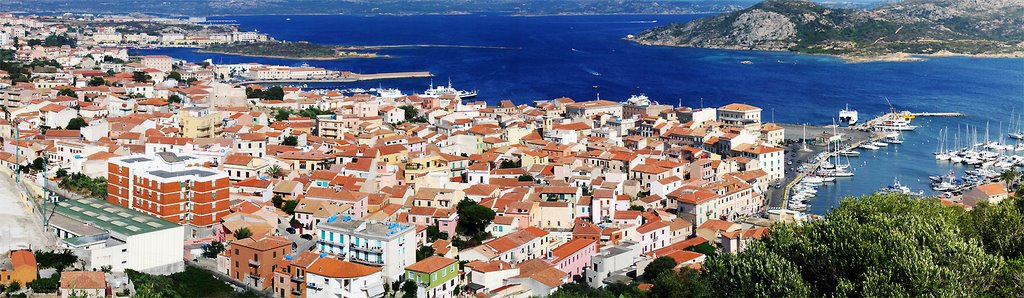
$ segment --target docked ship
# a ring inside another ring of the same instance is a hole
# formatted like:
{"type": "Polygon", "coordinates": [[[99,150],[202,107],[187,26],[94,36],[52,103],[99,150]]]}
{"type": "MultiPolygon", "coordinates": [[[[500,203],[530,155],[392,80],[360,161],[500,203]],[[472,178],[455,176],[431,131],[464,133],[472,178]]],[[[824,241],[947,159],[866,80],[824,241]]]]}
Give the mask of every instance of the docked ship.
{"type": "Polygon", "coordinates": [[[451,94],[456,95],[460,98],[464,99],[476,97],[478,94],[478,90],[466,91],[462,90],[458,90],[452,87],[450,79],[447,86],[442,85],[434,86],[432,80],[430,87],[421,96],[428,97],[439,97],[451,94]]]}
{"type": "Polygon", "coordinates": [[[840,122],[849,126],[855,126],[858,121],[858,112],[855,110],[850,110],[848,104],[845,109],[844,109],[839,112],[839,120],[840,122]]]}

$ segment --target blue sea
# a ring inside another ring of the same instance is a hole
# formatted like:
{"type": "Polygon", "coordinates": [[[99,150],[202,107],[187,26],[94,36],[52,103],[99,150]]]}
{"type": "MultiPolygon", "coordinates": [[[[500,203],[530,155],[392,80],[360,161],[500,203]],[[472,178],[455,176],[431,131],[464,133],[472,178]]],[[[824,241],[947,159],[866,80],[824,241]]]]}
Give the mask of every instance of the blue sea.
{"type": "MultiPolygon", "coordinates": [[[[924,127],[905,135],[906,143],[851,159],[858,176],[821,189],[810,211],[818,214],[829,210],[839,198],[865,194],[892,183],[894,176],[915,190],[927,190],[927,176],[963,169],[933,160],[939,129],[967,125],[978,126],[981,134],[989,122],[991,139],[997,140],[1000,122],[1006,131],[1011,112],[1024,112],[1024,59],[967,58],[963,57],[931,58],[921,62],[895,62],[849,63],[834,57],[777,52],[741,51],[642,46],[623,39],[627,36],[658,25],[695,19],[706,15],[569,16],[529,17],[478,14],[451,16],[232,16],[219,18],[237,23],[243,30],[257,30],[280,40],[346,45],[393,45],[424,44],[498,47],[502,48],[462,48],[440,47],[388,49],[376,51],[396,58],[329,61],[307,61],[196,53],[194,49],[172,48],[140,51],[145,54],[165,54],[192,61],[210,59],[215,63],[255,62],[284,65],[306,65],[364,73],[408,71],[429,71],[435,74],[434,84],[451,82],[458,89],[479,89],[479,99],[494,103],[505,98],[522,103],[565,96],[580,100],[604,99],[623,100],[641,92],[662,103],[699,107],[741,102],[763,107],[765,121],[827,125],[846,104],[860,112],[862,120],[889,110],[888,99],[897,110],[968,113],[966,118],[920,118],[913,123],[924,127]]],[[[431,79],[399,79],[328,86],[369,88],[379,86],[402,89],[405,93],[420,92],[430,84],[431,79]]]]}

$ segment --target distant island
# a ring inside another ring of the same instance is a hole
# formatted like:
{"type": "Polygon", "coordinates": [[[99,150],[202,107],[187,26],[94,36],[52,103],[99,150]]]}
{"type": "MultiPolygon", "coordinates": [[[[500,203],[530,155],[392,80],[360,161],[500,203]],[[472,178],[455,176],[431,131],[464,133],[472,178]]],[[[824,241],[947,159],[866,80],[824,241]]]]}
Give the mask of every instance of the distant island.
{"type": "Polygon", "coordinates": [[[626,38],[642,44],[651,45],[729,49],[783,51],[835,55],[851,61],[909,61],[920,60],[919,56],[946,56],[959,55],[985,57],[1024,57],[1024,1],[1016,0],[907,0],[870,9],[850,9],[830,8],[805,0],[768,0],[742,10],[699,19],[685,23],[675,23],[650,29],[626,38]]]}
{"type": "Polygon", "coordinates": [[[326,45],[304,42],[289,42],[268,41],[264,42],[233,43],[221,44],[214,44],[205,47],[198,52],[207,53],[213,53],[259,57],[289,59],[320,60],[350,59],[353,58],[391,58],[387,55],[379,55],[375,53],[370,53],[350,51],[343,50],[337,46],[326,45]]]}
{"type": "Polygon", "coordinates": [[[294,1],[268,0],[201,0],[187,1],[187,5],[175,1],[155,0],[110,0],[98,1],[36,0],[8,0],[3,3],[3,9],[13,11],[57,13],[66,12],[104,14],[117,14],[138,13],[187,16],[290,15],[450,15],[477,14],[530,15],[578,15],[718,13],[740,9],[751,4],[751,0],[675,1],[625,0],[533,0],[529,1],[515,0],[386,0],[364,1],[314,0],[294,1]]]}

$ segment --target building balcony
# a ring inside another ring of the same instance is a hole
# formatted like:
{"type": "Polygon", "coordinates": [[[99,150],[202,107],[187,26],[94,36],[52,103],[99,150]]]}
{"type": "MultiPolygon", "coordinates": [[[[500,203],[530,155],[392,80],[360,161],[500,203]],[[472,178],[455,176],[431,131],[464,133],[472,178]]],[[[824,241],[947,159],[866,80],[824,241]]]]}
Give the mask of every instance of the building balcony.
{"type": "Polygon", "coordinates": [[[360,251],[376,253],[382,253],[383,249],[379,247],[373,247],[359,246],[353,243],[354,244],[349,244],[351,249],[360,251]]]}
{"type": "Polygon", "coordinates": [[[302,293],[300,289],[296,288],[291,291],[292,294],[296,296],[301,296],[302,293]]]}
{"type": "Polygon", "coordinates": [[[379,261],[371,261],[367,259],[364,259],[357,257],[354,256],[349,259],[353,262],[372,266],[383,266],[384,264],[383,262],[379,261]]]}
{"type": "Polygon", "coordinates": [[[260,262],[259,261],[254,259],[250,259],[248,262],[250,266],[252,266],[256,267],[260,266],[260,262]]]}
{"type": "Polygon", "coordinates": [[[291,281],[300,283],[304,281],[304,276],[292,276],[291,279],[291,281]]]}

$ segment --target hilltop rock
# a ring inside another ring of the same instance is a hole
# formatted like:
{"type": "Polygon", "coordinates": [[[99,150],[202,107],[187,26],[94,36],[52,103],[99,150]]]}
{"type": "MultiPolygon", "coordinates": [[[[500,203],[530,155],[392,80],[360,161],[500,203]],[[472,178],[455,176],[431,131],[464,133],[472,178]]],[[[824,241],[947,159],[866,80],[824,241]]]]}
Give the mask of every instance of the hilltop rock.
{"type": "Polygon", "coordinates": [[[631,39],[642,44],[710,48],[789,51],[836,54],[855,56],[896,54],[900,53],[923,54],[948,53],[985,55],[998,54],[1020,54],[1024,48],[1024,1],[1016,0],[909,0],[868,10],[828,8],[806,0],[768,0],[738,11],[704,18],[685,23],[677,23],[651,29],[640,33],[631,39]]]}

